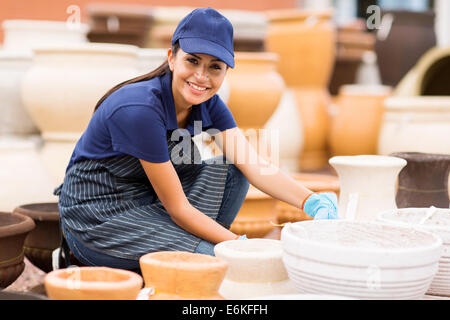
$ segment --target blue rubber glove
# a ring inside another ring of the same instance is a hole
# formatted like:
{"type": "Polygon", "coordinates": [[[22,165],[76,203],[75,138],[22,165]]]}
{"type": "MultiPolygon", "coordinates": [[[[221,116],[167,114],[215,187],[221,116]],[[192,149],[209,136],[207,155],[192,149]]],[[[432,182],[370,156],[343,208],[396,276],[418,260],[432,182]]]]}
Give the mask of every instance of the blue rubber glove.
{"type": "Polygon", "coordinates": [[[247,235],[243,235],[241,236],[236,240],[247,240],[249,239],[245,236],[247,235]]]}
{"type": "Polygon", "coordinates": [[[337,196],[333,193],[314,193],[308,197],[303,206],[303,211],[311,217],[315,219],[338,219],[337,204],[337,196]]]}

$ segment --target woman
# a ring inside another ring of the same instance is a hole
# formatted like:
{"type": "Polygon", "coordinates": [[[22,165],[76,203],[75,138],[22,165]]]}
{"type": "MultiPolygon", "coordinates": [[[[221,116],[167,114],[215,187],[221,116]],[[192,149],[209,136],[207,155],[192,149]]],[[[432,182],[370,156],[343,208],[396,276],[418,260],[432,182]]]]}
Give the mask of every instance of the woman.
{"type": "Polygon", "coordinates": [[[332,218],[336,216],[336,199],[334,194],[315,194],[298,184],[290,177],[277,170],[271,175],[263,174],[264,169],[275,168],[259,157],[238,128],[229,110],[216,94],[224,80],[228,67],[234,68],[233,31],[231,23],[214,9],[195,9],[181,21],[174,33],[167,61],[153,72],[117,85],[98,102],[91,121],[76,146],[66,171],[64,182],[54,193],[60,196],[59,203],[61,227],[69,248],[80,262],[87,265],[101,265],[126,269],[139,269],[139,257],[152,251],[177,250],[214,255],[214,245],[225,240],[246,239],[245,235],[235,235],[229,228],[244,200],[250,183],[267,194],[305,210],[311,217],[332,218]],[[225,157],[214,158],[209,161],[198,161],[199,155],[191,138],[194,133],[194,124],[203,130],[216,129],[215,138],[225,157]],[[247,159],[258,159],[256,164],[247,159]],[[236,161],[238,157],[246,161],[236,161]]]}

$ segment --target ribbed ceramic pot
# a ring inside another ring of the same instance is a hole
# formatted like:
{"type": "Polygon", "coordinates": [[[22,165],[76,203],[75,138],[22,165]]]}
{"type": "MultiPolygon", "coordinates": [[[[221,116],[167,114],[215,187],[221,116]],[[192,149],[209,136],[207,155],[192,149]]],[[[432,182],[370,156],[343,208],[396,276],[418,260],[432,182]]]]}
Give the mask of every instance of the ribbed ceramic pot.
{"type": "Polygon", "coordinates": [[[374,221],[379,212],[396,208],[395,198],[396,192],[396,186],[398,175],[402,168],[406,166],[406,160],[395,157],[372,155],[360,155],[356,156],[340,156],[332,157],[329,161],[330,165],[336,170],[339,177],[340,189],[338,208],[339,217],[347,220],[368,221],[374,221]]]}
{"type": "Polygon", "coordinates": [[[154,294],[150,296],[150,299],[161,300],[212,300],[223,299],[218,291],[225,276],[228,265],[224,260],[211,256],[202,254],[178,251],[162,251],[147,254],[142,256],[139,260],[140,265],[145,284],[145,287],[150,287],[154,289],[154,294]]]}
{"type": "Polygon", "coordinates": [[[396,203],[398,208],[415,207],[428,207],[433,206],[443,208],[447,208],[450,206],[449,201],[449,195],[448,184],[450,169],[450,155],[438,154],[417,153],[413,152],[400,152],[391,154],[391,156],[402,158],[406,160],[408,164],[402,170],[399,175],[398,188],[396,198],[396,203]]]}
{"type": "Polygon", "coordinates": [[[226,261],[229,266],[225,277],[219,290],[220,294],[226,299],[234,300],[237,299],[249,299],[260,296],[279,294],[288,294],[296,292],[289,278],[282,261],[282,246],[280,240],[260,239],[249,239],[245,241],[233,240],[221,242],[214,247],[214,252],[217,257],[226,261]]]}
{"type": "Polygon", "coordinates": [[[450,90],[447,84],[449,80],[450,66],[450,48],[446,47],[433,47],[426,52],[401,80],[395,90],[395,95],[408,96],[427,96],[431,95],[438,96],[446,96],[450,94],[450,90]]]}
{"type": "Polygon", "coordinates": [[[333,155],[348,155],[377,154],[378,140],[384,109],[383,101],[391,94],[391,87],[385,86],[349,85],[345,85],[340,87],[336,105],[336,113],[332,118],[329,134],[329,141],[330,149],[333,155]]]}
{"type": "Polygon", "coordinates": [[[59,216],[58,203],[40,203],[26,204],[16,207],[13,212],[14,214],[18,213],[32,218],[36,226],[27,236],[25,240],[24,247],[25,255],[31,263],[40,269],[45,272],[49,272],[53,270],[52,263],[52,253],[56,248],[60,247],[61,237],[59,223],[59,216]]]}
{"type": "Polygon", "coordinates": [[[29,51],[32,47],[50,44],[57,44],[68,45],[76,43],[83,43],[87,42],[86,34],[88,30],[88,25],[81,23],[77,24],[61,21],[37,20],[18,20],[7,20],[3,21],[2,25],[4,32],[3,49],[22,50],[29,51]]]}
{"type": "Polygon", "coordinates": [[[250,186],[247,195],[241,208],[232,224],[231,223],[230,231],[241,235],[246,234],[248,238],[261,238],[270,233],[274,229],[277,220],[276,209],[277,200],[262,192],[251,185],[250,186]]]}
{"type": "Polygon", "coordinates": [[[84,131],[92,115],[97,101],[110,89],[116,85],[137,75],[137,47],[127,45],[111,44],[88,43],[66,46],[46,46],[34,48],[34,63],[23,78],[22,89],[22,99],[31,117],[40,130],[45,143],[42,152],[43,160],[54,178],[55,183],[60,183],[76,142],[84,131]]]}
{"type": "Polygon", "coordinates": [[[385,111],[380,130],[378,146],[378,154],[387,155],[396,152],[415,152],[445,154],[450,154],[450,141],[448,138],[450,135],[450,97],[446,96],[414,96],[408,97],[394,96],[386,99],[384,103],[385,111]]]}
{"type": "MultiPolygon", "coordinates": [[[[292,173],[291,176],[302,185],[307,188],[314,192],[333,192],[339,196],[340,188],[339,184],[339,180],[337,176],[324,174],[302,173],[292,173]]],[[[294,222],[306,220],[311,220],[313,219],[303,211],[291,205],[281,201],[277,201],[276,208],[277,219],[279,224],[282,224],[288,222],[294,222]]]]}
{"type": "Polygon", "coordinates": [[[57,197],[53,195],[53,191],[56,186],[41,159],[39,153],[42,142],[38,136],[5,136],[0,136],[0,177],[1,182],[0,186],[0,211],[12,212],[18,206],[24,203],[47,202],[58,201],[57,197]]]}
{"type": "Polygon", "coordinates": [[[422,230],[431,232],[441,237],[443,244],[442,254],[439,260],[439,268],[427,292],[428,294],[442,296],[450,296],[450,209],[430,208],[405,208],[394,210],[381,212],[376,219],[383,223],[404,226],[412,228],[419,228],[422,230]]]}
{"type": "Polygon", "coordinates": [[[23,77],[32,64],[32,54],[26,51],[0,50],[0,101],[3,101],[0,105],[0,112],[2,115],[0,118],[0,134],[37,134],[38,130],[25,108],[21,100],[20,85],[23,77]]]}
{"type": "Polygon", "coordinates": [[[32,219],[26,216],[4,212],[0,212],[0,289],[8,286],[16,280],[24,270],[25,266],[23,261],[24,257],[24,251],[23,247],[26,236],[35,226],[35,225],[32,219]]]}
{"type": "Polygon", "coordinates": [[[143,283],[142,277],[136,273],[126,270],[103,267],[73,267],[71,268],[61,269],[50,272],[45,277],[44,282],[46,291],[49,298],[53,300],[136,300],[143,283]]]}
{"type": "Polygon", "coordinates": [[[283,262],[291,279],[299,293],[316,294],[326,294],[344,296],[360,299],[419,299],[424,296],[438,270],[438,265],[442,250],[442,239],[434,234],[410,228],[371,222],[361,222],[342,220],[315,220],[288,224],[282,229],[281,240],[283,247],[283,262]]]}

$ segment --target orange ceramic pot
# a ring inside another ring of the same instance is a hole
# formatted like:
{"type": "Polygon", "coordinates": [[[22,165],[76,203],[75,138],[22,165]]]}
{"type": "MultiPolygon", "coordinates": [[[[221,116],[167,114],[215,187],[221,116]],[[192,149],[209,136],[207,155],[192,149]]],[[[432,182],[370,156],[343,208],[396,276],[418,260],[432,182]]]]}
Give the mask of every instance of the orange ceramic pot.
{"type": "Polygon", "coordinates": [[[267,12],[269,23],[267,32],[266,45],[268,51],[276,53],[280,56],[278,66],[278,70],[285,81],[288,87],[297,86],[308,86],[327,87],[334,63],[336,30],[332,22],[332,11],[328,10],[318,11],[309,11],[297,9],[284,9],[280,10],[272,10],[267,12]]]}
{"type": "Polygon", "coordinates": [[[251,184],[245,200],[239,212],[231,226],[230,231],[231,231],[237,234],[246,234],[248,238],[261,238],[265,236],[273,230],[277,221],[276,211],[275,209],[277,200],[262,192],[255,188],[251,184]]]}
{"type": "Polygon", "coordinates": [[[143,282],[142,277],[136,273],[126,270],[103,267],[73,267],[71,268],[55,270],[47,274],[44,280],[45,289],[49,298],[56,300],[136,300],[137,297],[142,287],[143,282]]]}
{"type": "Polygon", "coordinates": [[[230,88],[230,94],[228,102],[228,106],[232,113],[238,125],[242,129],[262,129],[264,125],[269,119],[279,104],[284,88],[284,81],[276,69],[277,55],[269,52],[235,52],[235,68],[227,70],[227,78],[230,88]]]}
{"type": "MultiPolygon", "coordinates": [[[[339,195],[339,180],[337,176],[325,174],[301,173],[291,174],[293,178],[307,188],[315,192],[333,192],[339,195]]],[[[294,222],[307,220],[311,220],[313,219],[303,211],[291,205],[281,201],[277,201],[276,206],[276,213],[279,225],[288,222],[294,222]]]]}
{"type": "Polygon", "coordinates": [[[374,86],[358,85],[345,85],[340,88],[336,106],[336,112],[332,119],[329,138],[330,148],[333,155],[348,155],[371,154],[377,154],[378,138],[384,111],[383,102],[391,93],[391,87],[378,85],[374,86]]]}
{"type": "Polygon", "coordinates": [[[178,251],[162,251],[147,254],[141,257],[139,262],[146,287],[150,287],[154,289],[154,294],[150,295],[149,299],[161,300],[184,299],[224,299],[218,292],[218,291],[227,271],[228,265],[224,260],[211,256],[202,254],[178,251]]]}

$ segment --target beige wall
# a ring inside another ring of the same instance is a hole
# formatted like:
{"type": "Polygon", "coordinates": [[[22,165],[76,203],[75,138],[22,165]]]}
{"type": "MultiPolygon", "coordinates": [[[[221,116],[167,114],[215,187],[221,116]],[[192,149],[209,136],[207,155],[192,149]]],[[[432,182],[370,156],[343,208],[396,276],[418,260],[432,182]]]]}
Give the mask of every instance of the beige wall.
{"type": "MultiPolygon", "coordinates": [[[[58,20],[65,21],[69,15],[65,10],[71,5],[78,5],[81,9],[81,21],[86,23],[87,17],[84,11],[87,4],[94,3],[136,4],[140,5],[179,6],[205,7],[209,6],[218,9],[230,9],[257,10],[255,11],[277,8],[295,8],[298,0],[208,0],[114,0],[97,1],[87,0],[0,0],[0,24],[3,20],[10,19],[29,19],[58,20]]],[[[0,30],[0,43],[3,42],[3,30],[0,30]]]]}

